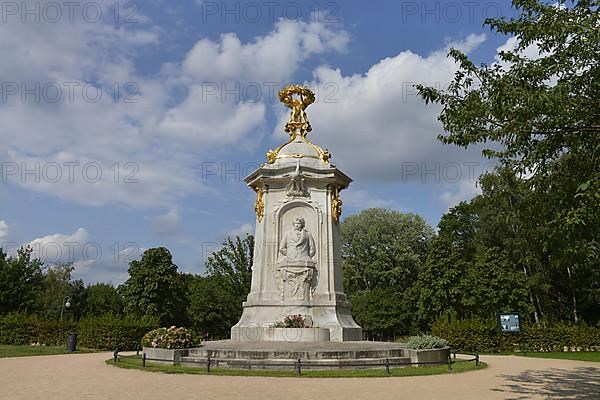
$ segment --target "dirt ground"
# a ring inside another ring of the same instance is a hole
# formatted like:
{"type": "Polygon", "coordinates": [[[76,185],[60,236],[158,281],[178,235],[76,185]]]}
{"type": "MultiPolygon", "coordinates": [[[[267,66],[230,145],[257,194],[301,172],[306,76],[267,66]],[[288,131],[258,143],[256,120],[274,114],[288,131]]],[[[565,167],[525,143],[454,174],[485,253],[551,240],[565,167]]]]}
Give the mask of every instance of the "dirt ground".
{"type": "Polygon", "coordinates": [[[22,399],[51,400],[115,399],[119,400],[172,399],[242,399],[246,400],[261,399],[322,399],[408,399],[412,400],[423,399],[475,399],[479,400],[496,399],[600,399],[600,364],[588,362],[527,358],[511,356],[485,356],[481,359],[489,364],[488,369],[452,375],[386,378],[280,378],[185,375],[173,375],[121,369],[104,364],[104,360],[111,357],[110,353],[63,355],[0,359],[0,400],[18,400],[22,399]]]}

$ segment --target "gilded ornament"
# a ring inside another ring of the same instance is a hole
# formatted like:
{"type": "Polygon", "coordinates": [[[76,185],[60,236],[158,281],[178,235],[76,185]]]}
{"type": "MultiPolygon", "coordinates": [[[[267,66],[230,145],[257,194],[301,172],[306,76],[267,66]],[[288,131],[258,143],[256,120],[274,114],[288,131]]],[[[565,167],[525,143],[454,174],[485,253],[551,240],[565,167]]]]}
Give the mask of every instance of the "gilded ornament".
{"type": "Polygon", "coordinates": [[[332,199],[331,203],[332,211],[332,215],[333,219],[336,224],[339,223],[340,217],[342,213],[342,209],[343,201],[340,199],[339,194],[339,188],[335,187],[334,186],[332,193],[332,199]]]}
{"type": "Polygon", "coordinates": [[[303,158],[303,157],[319,159],[325,163],[329,163],[331,155],[328,151],[323,149],[307,140],[306,136],[312,129],[306,113],[306,108],[315,102],[315,95],[309,88],[299,85],[288,85],[279,92],[279,100],[291,109],[290,117],[285,126],[285,131],[289,133],[291,139],[274,150],[269,150],[266,155],[267,159],[267,163],[272,164],[279,158],[303,158]],[[299,140],[311,146],[317,152],[318,156],[303,154],[279,155],[280,152],[283,147],[297,140],[299,140]]]}
{"type": "Polygon", "coordinates": [[[264,192],[262,188],[255,188],[256,194],[257,192],[257,197],[255,203],[255,212],[259,223],[261,223],[263,219],[264,215],[264,205],[263,196],[264,192]]]}

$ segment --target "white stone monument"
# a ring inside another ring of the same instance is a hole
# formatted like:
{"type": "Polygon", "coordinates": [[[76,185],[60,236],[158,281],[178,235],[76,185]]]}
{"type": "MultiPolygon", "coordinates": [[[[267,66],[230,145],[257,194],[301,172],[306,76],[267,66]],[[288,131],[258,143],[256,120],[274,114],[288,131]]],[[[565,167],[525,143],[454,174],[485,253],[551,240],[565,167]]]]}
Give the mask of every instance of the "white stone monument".
{"type": "MultiPolygon", "coordinates": [[[[343,286],[340,233],[339,224],[342,202],[339,197],[339,192],[349,186],[351,179],[330,162],[329,152],[310,142],[305,136],[312,130],[304,110],[315,101],[314,94],[307,88],[297,85],[284,88],[279,94],[280,100],[291,109],[291,117],[284,130],[291,136],[286,143],[267,153],[267,163],[262,165],[244,180],[257,194],[255,206],[256,218],[255,242],[251,290],[243,307],[243,315],[231,331],[232,341],[263,341],[274,324],[291,315],[301,315],[314,327],[328,330],[329,335],[315,335],[315,340],[348,341],[362,341],[362,330],[352,318],[349,304],[343,286]]],[[[271,340],[282,340],[270,335],[271,340]]]]}

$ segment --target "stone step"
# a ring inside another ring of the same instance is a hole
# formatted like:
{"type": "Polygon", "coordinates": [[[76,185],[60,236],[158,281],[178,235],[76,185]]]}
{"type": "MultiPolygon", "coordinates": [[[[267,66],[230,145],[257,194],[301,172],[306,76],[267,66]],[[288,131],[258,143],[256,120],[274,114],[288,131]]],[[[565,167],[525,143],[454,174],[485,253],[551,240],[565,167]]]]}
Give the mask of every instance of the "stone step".
{"type": "Polygon", "coordinates": [[[200,348],[190,349],[188,355],[191,357],[207,358],[208,357],[219,359],[248,359],[252,360],[271,359],[334,360],[357,359],[379,359],[405,357],[405,352],[401,349],[379,349],[357,350],[304,350],[294,351],[286,350],[283,345],[281,349],[255,350],[200,348]]]}
{"type": "MultiPolygon", "coordinates": [[[[261,359],[233,358],[228,359],[212,359],[211,363],[211,367],[222,368],[249,369],[264,369],[293,370],[297,364],[297,359],[281,359],[283,358],[271,359],[267,358],[261,359]]],[[[302,360],[301,363],[302,369],[330,369],[334,368],[345,369],[378,368],[385,368],[386,362],[386,358],[362,358],[358,359],[324,359],[302,360]]],[[[187,366],[202,368],[206,368],[206,358],[188,356],[181,358],[181,364],[187,366]]],[[[409,357],[391,357],[387,359],[391,368],[404,366],[408,366],[411,361],[409,357]]]]}

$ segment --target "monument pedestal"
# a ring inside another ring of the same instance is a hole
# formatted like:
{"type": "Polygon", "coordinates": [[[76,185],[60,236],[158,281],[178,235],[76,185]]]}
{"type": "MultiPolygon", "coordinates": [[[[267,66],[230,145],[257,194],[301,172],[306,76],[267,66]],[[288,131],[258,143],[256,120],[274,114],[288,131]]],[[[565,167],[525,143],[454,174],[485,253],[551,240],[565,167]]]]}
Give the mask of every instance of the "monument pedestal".
{"type": "MultiPolygon", "coordinates": [[[[295,304],[288,302],[277,304],[257,304],[250,307],[246,301],[242,318],[231,330],[231,341],[236,342],[255,342],[265,340],[280,341],[284,336],[271,336],[268,332],[276,322],[279,322],[289,315],[296,315],[311,316],[313,320],[313,328],[322,328],[328,331],[328,339],[324,339],[324,335],[312,336],[321,341],[362,341],[362,329],[354,321],[350,312],[350,305],[346,303],[346,308],[339,305],[313,304],[309,306],[302,304],[295,304]]],[[[286,341],[293,342],[289,337],[286,341]]]]}

